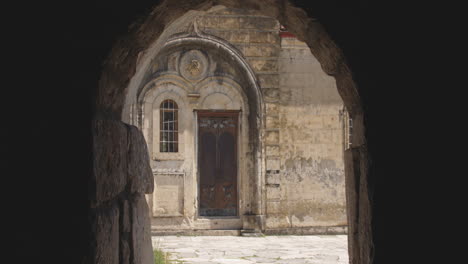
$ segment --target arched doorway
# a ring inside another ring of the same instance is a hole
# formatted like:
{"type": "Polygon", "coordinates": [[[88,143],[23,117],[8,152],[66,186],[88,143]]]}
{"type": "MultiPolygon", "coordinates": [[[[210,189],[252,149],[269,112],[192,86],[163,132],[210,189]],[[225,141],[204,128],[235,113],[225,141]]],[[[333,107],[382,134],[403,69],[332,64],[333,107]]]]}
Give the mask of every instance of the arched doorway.
{"type": "Polygon", "coordinates": [[[156,233],[161,231],[170,232],[176,229],[226,229],[262,232],[264,224],[264,202],[261,198],[264,177],[261,135],[263,114],[263,99],[254,73],[240,52],[225,40],[198,32],[196,24],[192,22],[189,32],[176,34],[167,40],[160,51],[152,60],[143,77],[134,101],[128,100],[130,110],[125,118],[142,129],[148,144],[155,179],[156,193],[147,196],[153,219],[153,229],[156,233]],[[162,151],[160,145],[164,131],[160,104],[169,99],[179,106],[177,110],[177,134],[168,140],[177,139],[176,151],[162,151]],[[209,135],[213,135],[214,142],[208,141],[209,135]],[[212,125],[210,130],[208,123],[212,125]]]}

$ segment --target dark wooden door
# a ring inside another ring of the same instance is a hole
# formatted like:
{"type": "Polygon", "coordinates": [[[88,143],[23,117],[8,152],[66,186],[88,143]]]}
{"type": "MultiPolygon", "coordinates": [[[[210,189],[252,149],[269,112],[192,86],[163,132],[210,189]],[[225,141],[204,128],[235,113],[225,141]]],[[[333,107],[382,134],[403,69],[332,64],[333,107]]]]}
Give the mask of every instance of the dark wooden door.
{"type": "Polygon", "coordinates": [[[200,196],[199,211],[200,216],[236,216],[238,207],[237,198],[237,134],[238,112],[198,112],[199,146],[199,165],[200,179],[199,192],[200,196]]]}

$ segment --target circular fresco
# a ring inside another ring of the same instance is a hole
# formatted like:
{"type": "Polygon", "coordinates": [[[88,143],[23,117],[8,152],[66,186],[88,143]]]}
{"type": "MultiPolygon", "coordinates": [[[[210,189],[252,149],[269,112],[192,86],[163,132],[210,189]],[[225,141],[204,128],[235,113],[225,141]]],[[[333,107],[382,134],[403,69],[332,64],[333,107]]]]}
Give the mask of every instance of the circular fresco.
{"type": "Polygon", "coordinates": [[[192,50],[185,53],[181,58],[179,65],[179,71],[182,76],[188,80],[197,81],[205,78],[207,73],[208,65],[208,61],[206,57],[205,57],[203,53],[197,50],[192,50]]]}

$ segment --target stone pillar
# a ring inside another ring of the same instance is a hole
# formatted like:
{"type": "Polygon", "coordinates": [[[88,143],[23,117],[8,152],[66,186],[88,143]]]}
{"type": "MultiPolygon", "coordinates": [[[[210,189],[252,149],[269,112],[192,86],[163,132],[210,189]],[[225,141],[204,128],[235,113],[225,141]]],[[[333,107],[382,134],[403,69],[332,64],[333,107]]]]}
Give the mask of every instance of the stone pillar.
{"type": "Polygon", "coordinates": [[[345,151],[346,167],[346,189],[348,217],[348,250],[350,258],[350,264],[372,263],[370,257],[373,249],[372,240],[371,217],[372,213],[368,188],[368,170],[369,166],[368,159],[367,147],[365,143],[363,118],[363,114],[353,114],[353,123],[352,148],[345,151]]]}
{"type": "Polygon", "coordinates": [[[92,233],[95,239],[91,245],[89,252],[92,263],[125,264],[153,264],[153,256],[150,229],[150,221],[147,202],[144,198],[144,193],[153,193],[154,185],[152,173],[149,163],[149,157],[146,144],[141,132],[135,127],[116,120],[93,120],[93,176],[90,185],[92,233]]]}
{"type": "Polygon", "coordinates": [[[272,179],[278,177],[280,168],[279,164],[279,116],[280,90],[278,66],[278,58],[280,50],[279,23],[275,18],[260,17],[242,17],[239,28],[249,25],[256,25],[254,30],[250,29],[249,32],[248,44],[240,47],[246,59],[257,77],[258,83],[262,91],[264,105],[260,116],[262,117],[261,123],[262,125],[259,132],[261,135],[258,152],[261,157],[256,161],[260,163],[257,167],[260,171],[257,171],[255,183],[251,190],[254,194],[251,201],[252,205],[251,215],[243,215],[243,235],[259,233],[265,231],[266,211],[266,206],[268,199],[266,192],[268,188],[278,188],[276,182],[272,185],[272,179]]]}

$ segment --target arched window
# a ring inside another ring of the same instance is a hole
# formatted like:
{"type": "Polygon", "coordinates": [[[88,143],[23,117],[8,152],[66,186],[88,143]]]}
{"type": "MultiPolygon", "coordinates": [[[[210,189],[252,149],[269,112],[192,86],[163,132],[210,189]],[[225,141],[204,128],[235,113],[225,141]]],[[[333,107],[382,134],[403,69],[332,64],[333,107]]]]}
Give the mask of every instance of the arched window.
{"type": "Polygon", "coordinates": [[[178,152],[178,107],[176,103],[172,100],[164,100],[160,106],[160,152],[178,152]]]}

